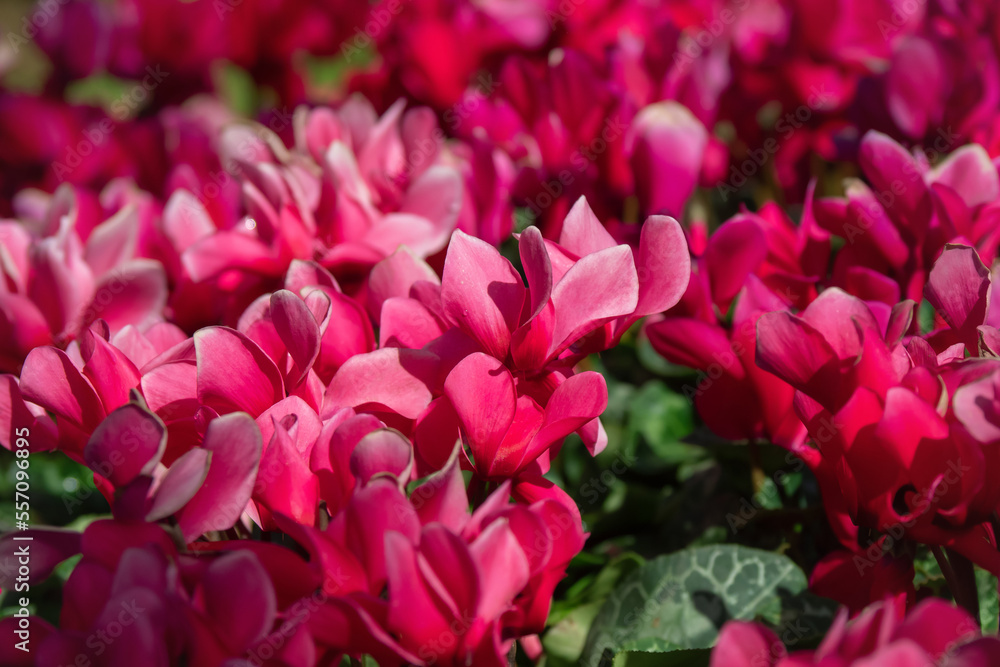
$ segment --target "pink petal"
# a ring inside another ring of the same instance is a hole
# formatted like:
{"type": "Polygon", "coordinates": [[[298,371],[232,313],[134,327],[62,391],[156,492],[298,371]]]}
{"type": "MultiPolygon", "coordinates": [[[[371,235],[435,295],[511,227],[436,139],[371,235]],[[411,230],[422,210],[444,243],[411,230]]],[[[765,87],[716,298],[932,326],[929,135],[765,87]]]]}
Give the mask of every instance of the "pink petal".
{"type": "Polygon", "coordinates": [[[95,279],[88,265],[84,262],[78,236],[65,225],[58,236],[42,239],[33,247],[31,257],[32,266],[28,295],[44,315],[54,334],[73,334],[84,325],[85,311],[95,292],[95,279]]]}
{"type": "Polygon", "coordinates": [[[462,199],[463,187],[459,173],[453,168],[441,165],[435,165],[422,174],[410,185],[398,211],[417,215],[430,221],[437,230],[450,231],[455,227],[462,199]]]}
{"type": "Polygon", "coordinates": [[[894,48],[894,56],[886,76],[886,107],[891,117],[907,136],[914,138],[923,137],[932,126],[941,122],[941,107],[933,102],[947,95],[949,76],[935,47],[930,41],[917,36],[904,36],[894,48]]]}
{"type": "Polygon", "coordinates": [[[690,276],[690,258],[684,233],[677,221],[667,216],[650,216],[643,225],[640,234],[639,251],[635,258],[639,287],[638,300],[634,313],[635,318],[665,311],[677,304],[686,290],[690,276]]]}
{"type": "Polygon", "coordinates": [[[549,350],[550,357],[573,343],[581,336],[615,317],[630,314],[636,309],[639,287],[632,252],[627,246],[617,246],[584,257],[571,268],[553,289],[552,300],[555,310],[555,326],[549,350]]]}
{"type": "Polygon", "coordinates": [[[300,384],[320,353],[320,332],[318,323],[303,299],[287,290],[279,290],[270,296],[270,313],[273,324],[295,365],[287,377],[289,386],[294,387],[300,384]]]}
{"type": "Polygon", "coordinates": [[[670,362],[705,371],[714,364],[718,364],[735,377],[742,378],[745,374],[741,363],[736,363],[736,358],[732,350],[733,346],[724,329],[717,325],[693,318],[669,317],[660,321],[647,325],[645,330],[653,348],[670,362]]]}
{"type": "Polygon", "coordinates": [[[270,442],[276,430],[275,423],[281,424],[287,431],[295,445],[296,450],[310,454],[314,444],[319,438],[324,425],[320,420],[314,409],[301,398],[297,396],[290,396],[275,404],[256,418],[256,422],[261,432],[263,442],[270,442]]]}
{"type": "Polygon", "coordinates": [[[183,266],[193,282],[201,282],[215,277],[227,270],[240,269],[264,275],[280,275],[281,268],[270,249],[260,241],[250,235],[233,231],[221,231],[200,240],[187,249],[181,256],[183,266]]]}
{"type": "Polygon", "coordinates": [[[211,454],[207,449],[194,448],[183,455],[172,464],[155,491],[152,503],[145,517],[146,521],[155,522],[177,513],[195,494],[205,481],[209,470],[211,454]]]}
{"type": "Polygon", "coordinates": [[[52,347],[40,347],[31,351],[25,361],[20,380],[20,390],[25,399],[42,407],[87,432],[91,432],[106,415],[105,409],[93,387],[76,368],[64,352],[52,347]]]}
{"type": "Polygon", "coordinates": [[[411,438],[414,444],[416,454],[417,476],[423,476],[445,467],[461,438],[460,432],[461,426],[453,407],[446,396],[441,396],[430,403],[428,407],[416,420],[411,438]]]}
{"type": "Polygon", "coordinates": [[[394,482],[386,479],[374,479],[368,485],[356,491],[346,511],[346,537],[348,546],[366,566],[372,590],[380,591],[386,580],[387,568],[393,566],[393,559],[388,557],[386,549],[388,532],[398,532],[412,543],[417,541],[420,531],[419,520],[412,506],[394,482]]]}
{"type": "Polygon", "coordinates": [[[855,359],[861,352],[862,343],[861,334],[870,334],[881,339],[881,333],[883,329],[875,319],[867,305],[859,299],[848,294],[837,288],[828,288],[801,313],[801,319],[819,332],[831,346],[840,359],[855,359]],[[853,320],[858,326],[847,326],[853,320]]]}
{"type": "Polygon", "coordinates": [[[191,541],[209,530],[226,530],[232,527],[242,514],[251,495],[261,456],[262,446],[260,432],[252,418],[243,413],[233,413],[216,418],[209,423],[202,446],[212,454],[209,472],[201,488],[178,515],[178,523],[186,541],[191,541]]]}
{"type": "Polygon", "coordinates": [[[83,324],[87,325],[95,319],[100,318],[105,320],[112,331],[116,331],[127,325],[132,324],[141,328],[161,318],[168,296],[166,275],[160,262],[144,259],[136,259],[105,275],[95,287],[93,299],[84,316],[83,324]]]}
{"type": "MultiPolygon", "coordinates": [[[[365,414],[354,415],[352,410],[348,409],[346,418],[338,425],[333,428],[327,440],[322,439],[312,452],[310,467],[320,478],[321,496],[326,502],[331,512],[336,512],[347,503],[355,486],[354,476],[350,472],[350,458],[358,442],[369,433],[385,426],[381,421],[371,415],[365,414]],[[328,441],[328,446],[322,446],[328,441]]],[[[339,417],[332,417],[324,426],[324,434],[330,429],[329,424],[339,417]]]]}
{"type": "Polygon", "coordinates": [[[126,404],[112,412],[94,431],[84,450],[84,457],[89,467],[118,487],[124,486],[141,474],[148,475],[159,462],[165,450],[167,437],[165,425],[153,414],[134,404],[126,404]]]}
{"type": "Polygon", "coordinates": [[[740,621],[730,621],[725,624],[719,634],[718,640],[711,656],[710,667],[768,667],[776,664],[778,659],[783,658],[787,655],[785,647],[773,632],[758,624],[740,621]]]}
{"type": "Polygon", "coordinates": [[[221,414],[228,412],[244,411],[255,417],[284,397],[283,383],[275,365],[254,342],[239,332],[223,327],[210,327],[195,332],[194,341],[197,357],[198,379],[198,399],[221,414]]]}
{"type": "MultiPolygon", "coordinates": [[[[43,451],[55,446],[55,427],[47,416],[43,415],[36,416],[24,401],[17,379],[11,375],[0,375],[0,445],[10,450],[15,450],[19,431],[23,437],[26,427],[31,436],[28,440],[29,451],[43,451]]],[[[36,405],[36,410],[41,411],[36,405]]]]}
{"type": "Polygon", "coordinates": [[[846,194],[848,198],[847,223],[841,232],[849,244],[854,244],[859,242],[872,243],[894,268],[902,268],[909,256],[909,249],[887,212],[870,188],[859,180],[848,179],[846,189],[846,194]]]}
{"type": "Polygon", "coordinates": [[[123,208],[116,214],[93,229],[87,240],[84,252],[85,260],[90,267],[94,276],[100,276],[132,259],[135,253],[139,226],[138,214],[134,206],[130,205],[123,208]]]}
{"type": "Polygon", "coordinates": [[[970,350],[977,350],[978,340],[977,327],[984,323],[990,284],[989,270],[983,265],[974,247],[948,245],[933,267],[924,290],[926,297],[970,350]]]}
{"type": "Polygon", "coordinates": [[[440,229],[429,219],[410,213],[389,213],[383,217],[375,227],[367,233],[363,240],[365,246],[375,249],[381,257],[385,257],[403,245],[408,247],[419,256],[426,257],[440,251],[447,242],[449,229],[440,229]]]}
{"type": "Polygon", "coordinates": [[[354,299],[342,294],[326,294],[330,299],[330,322],[323,333],[320,355],[313,367],[326,383],[332,376],[349,358],[375,350],[375,338],[371,323],[364,309],[354,299]]]}
{"type": "Polygon", "coordinates": [[[686,107],[675,101],[666,101],[653,104],[641,110],[634,119],[629,132],[633,142],[630,158],[630,164],[635,175],[636,193],[644,210],[649,213],[682,215],[685,204],[698,182],[708,137],[705,127],[686,107]]]}
{"type": "Polygon", "coordinates": [[[611,248],[617,245],[614,239],[599,221],[587,202],[585,197],[581,196],[577,200],[564,219],[559,239],[559,245],[580,257],[611,248]]]}
{"type": "Polygon", "coordinates": [[[233,654],[240,654],[244,652],[271,630],[277,615],[277,603],[273,585],[267,573],[253,554],[245,551],[235,551],[215,558],[206,569],[201,581],[201,589],[206,615],[218,629],[218,635],[233,654]]]}
{"type": "MultiPolygon", "coordinates": [[[[475,618],[480,590],[478,572],[469,549],[464,539],[440,524],[432,524],[425,527],[421,534],[419,550],[422,558],[418,557],[418,568],[429,588],[442,606],[456,619],[475,618]]],[[[453,626],[461,634],[464,628],[453,626]]]]}
{"type": "Polygon", "coordinates": [[[317,286],[329,288],[337,292],[341,291],[336,279],[325,268],[313,261],[294,259],[290,264],[285,276],[284,288],[300,296],[304,296],[303,290],[317,286]]]}
{"type": "Polygon", "coordinates": [[[459,534],[469,520],[469,504],[466,493],[464,480],[458,462],[457,456],[447,467],[428,478],[410,494],[410,499],[423,525],[437,522],[459,534]]]}
{"type": "Polygon", "coordinates": [[[350,471],[362,484],[366,484],[373,477],[381,473],[389,473],[405,484],[408,480],[409,473],[413,460],[413,448],[409,441],[400,433],[393,429],[379,429],[364,436],[356,445],[350,457],[350,471]]]}
{"type": "Polygon", "coordinates": [[[498,519],[489,524],[470,546],[470,550],[476,563],[480,578],[480,598],[477,616],[486,620],[492,620],[509,607],[518,593],[527,585],[530,571],[527,558],[506,520],[498,519]]]}
{"type": "Polygon", "coordinates": [[[437,319],[428,309],[415,299],[400,297],[393,297],[384,301],[382,305],[379,347],[398,347],[420,349],[444,333],[441,323],[437,319]]]}
{"type": "Polygon", "coordinates": [[[436,373],[436,356],[424,352],[394,348],[388,348],[352,357],[338,370],[327,389],[325,404],[332,407],[352,407],[359,410],[370,408],[389,410],[409,419],[415,419],[427,407],[432,397],[429,385],[436,373]]]}
{"type": "Polygon", "coordinates": [[[521,277],[508,262],[492,246],[456,230],[449,246],[444,267],[441,297],[445,311],[452,322],[478,341],[486,351],[501,359],[506,357],[510,345],[511,331],[517,327],[525,294],[521,277]]]}
{"type": "Polygon", "coordinates": [[[859,163],[875,191],[881,193],[890,193],[896,196],[896,205],[889,208],[890,216],[898,222],[905,221],[913,233],[921,233],[929,220],[932,206],[929,191],[922,179],[923,170],[914,158],[901,146],[886,135],[870,130],[863,138],[860,146],[859,163]],[[899,183],[903,186],[901,194],[896,195],[900,188],[899,183]],[[895,190],[891,187],[897,182],[895,190]]]}
{"type": "Polygon", "coordinates": [[[0,292],[0,369],[15,372],[19,370],[26,355],[33,348],[52,344],[52,336],[45,318],[32,301],[20,295],[0,292]]]}
{"type": "Polygon", "coordinates": [[[448,628],[454,621],[440,609],[425,580],[419,571],[416,550],[407,538],[397,532],[388,532],[385,536],[385,552],[387,568],[389,607],[388,623],[391,629],[402,636],[405,647],[412,649],[423,646],[422,654],[448,647],[454,647],[457,643],[454,630],[448,628]]]}
{"type": "MultiPolygon", "coordinates": [[[[261,461],[254,488],[254,498],[273,514],[280,513],[303,525],[314,525],[319,499],[319,480],[308,467],[310,451],[300,445],[313,444],[294,440],[283,423],[272,417],[273,435],[266,446],[261,461]]],[[[272,522],[268,519],[261,522],[266,530],[272,527],[272,522]]]]}
{"type": "Polygon", "coordinates": [[[821,401],[829,399],[835,401],[839,399],[840,378],[838,372],[838,358],[830,345],[817,330],[801,319],[786,312],[764,313],[758,320],[756,358],[758,366],[821,401]]]}
{"type": "Polygon", "coordinates": [[[996,201],[1000,196],[1000,177],[995,166],[984,148],[978,144],[970,144],[957,149],[931,171],[928,178],[934,183],[942,183],[950,187],[960,196],[967,206],[972,207],[996,201]]]}
{"type": "Polygon", "coordinates": [[[196,196],[186,190],[178,189],[171,195],[164,208],[162,219],[163,231],[177,253],[182,253],[201,239],[210,235],[215,232],[216,228],[209,214],[196,196]]]}
{"type": "Polygon", "coordinates": [[[494,358],[482,353],[473,353],[458,363],[445,380],[444,392],[451,402],[462,424],[476,460],[477,464],[490,465],[515,417],[516,403],[513,378],[505,367],[494,358]]]}
{"type": "Polygon", "coordinates": [[[608,399],[607,386],[603,376],[599,373],[587,371],[572,376],[556,388],[545,406],[544,425],[532,439],[525,453],[522,466],[540,454],[546,448],[556,443],[592,420],[600,416],[606,408],[608,399]]]}
{"type": "Polygon", "coordinates": [[[1000,440],[1000,413],[997,409],[998,404],[997,387],[997,374],[992,374],[982,379],[964,384],[955,390],[952,401],[955,416],[974,438],[984,443],[1000,440]]]}
{"type": "Polygon", "coordinates": [[[530,299],[530,313],[524,320],[531,320],[539,314],[548,302],[551,294],[553,282],[551,262],[546,251],[544,241],[540,231],[534,226],[527,228],[521,235],[519,241],[519,254],[529,287],[530,299]]]}
{"type": "Polygon", "coordinates": [[[83,372],[92,383],[102,400],[105,409],[109,411],[128,402],[130,391],[140,384],[140,375],[138,369],[124,354],[102,338],[85,329],[79,338],[80,352],[84,362],[83,372]]]}
{"type": "Polygon", "coordinates": [[[401,246],[388,257],[377,263],[371,270],[368,280],[368,310],[378,324],[383,302],[393,297],[407,297],[411,295],[411,288],[417,281],[426,281],[440,286],[440,279],[427,263],[413,254],[407,247],[401,246]]]}

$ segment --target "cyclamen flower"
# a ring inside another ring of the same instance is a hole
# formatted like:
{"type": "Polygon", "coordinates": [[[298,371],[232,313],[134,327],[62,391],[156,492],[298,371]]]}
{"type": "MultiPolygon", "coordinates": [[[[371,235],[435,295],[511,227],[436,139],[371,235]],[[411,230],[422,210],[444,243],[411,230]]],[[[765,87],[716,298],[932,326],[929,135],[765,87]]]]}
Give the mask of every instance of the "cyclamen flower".
{"type": "Polygon", "coordinates": [[[703,166],[711,171],[712,165],[706,154],[722,146],[708,134],[702,120],[676,100],[655,96],[637,103],[627,99],[616,81],[607,80],[599,67],[577,50],[568,48],[552,51],[548,63],[539,63],[518,55],[508,59],[487,94],[470,88],[453,113],[460,137],[484,137],[509,155],[518,172],[512,193],[517,203],[528,208],[546,238],[558,238],[560,223],[576,200],[585,196],[604,218],[621,217],[626,199],[636,194],[641,215],[663,214],[679,216],[695,187],[701,182],[703,166]]]}
{"type": "Polygon", "coordinates": [[[453,229],[460,223],[498,242],[509,232],[510,212],[502,203],[508,169],[487,154],[474,153],[466,159],[450,151],[429,109],[412,109],[405,113],[402,99],[380,118],[364,98],[354,97],[336,111],[328,109],[299,110],[294,117],[295,147],[289,150],[273,132],[263,127],[233,126],[222,135],[224,162],[239,173],[242,187],[244,217],[218,229],[197,200],[179,191],[167,205],[162,223],[184,270],[182,291],[173,307],[182,311],[191,297],[229,298],[223,321],[230,324],[259,293],[272,291],[293,260],[315,260],[334,274],[351,293],[363,289],[370,268],[404,244],[421,257],[429,257],[444,248],[453,229]]]}
{"type": "Polygon", "coordinates": [[[775,634],[765,627],[752,623],[732,621],[723,626],[717,644],[712,653],[711,667],[800,667],[825,665],[910,667],[940,665],[955,667],[989,667],[1000,657],[1000,640],[994,637],[981,637],[977,622],[966,612],[940,599],[927,599],[906,613],[904,604],[889,601],[873,604],[852,621],[847,620],[846,610],[842,611],[817,650],[789,652],[775,634]]]}
{"type": "MultiPolygon", "coordinates": [[[[359,444],[351,458],[351,470],[359,473],[356,487],[325,529],[311,528],[277,514],[277,524],[310,555],[308,563],[283,546],[246,541],[200,542],[181,552],[161,528],[135,521],[101,520],[88,527],[82,536],[54,530],[34,530],[39,559],[32,570],[32,582],[43,580],[57,563],[81,551],[84,555],[68,581],[59,631],[40,621],[38,665],[80,652],[109,667],[140,659],[166,665],[217,664],[226,658],[280,655],[285,664],[309,666],[324,656],[332,661],[369,653],[383,665],[503,665],[513,639],[543,630],[554,586],[584,542],[579,515],[557,499],[543,497],[528,504],[508,505],[509,485],[502,485],[470,515],[462,476],[454,456],[446,469],[417,486],[408,498],[384,447],[359,444]],[[93,652],[86,639],[122,611],[122,601],[141,608],[134,623],[124,624],[112,652],[93,652]]],[[[12,559],[15,543],[7,537],[0,542],[0,559],[12,559]]]]}
{"type": "Polygon", "coordinates": [[[988,523],[1000,499],[987,480],[995,466],[982,411],[969,400],[977,390],[962,388],[990,374],[996,368],[993,360],[965,359],[963,341],[975,340],[976,322],[983,320],[990,281],[972,248],[947,248],[931,272],[926,295],[956,328],[946,331],[951,341],[937,333],[942,349],[939,353],[923,337],[907,336],[913,316],[914,304],[907,301],[894,308],[887,321],[880,322],[862,302],[834,289],[826,291],[800,315],[772,312],[761,317],[758,327],[757,363],[797,388],[796,409],[818,445],[810,454],[830,518],[849,547],[854,524],[883,531],[900,530],[914,541],[950,547],[990,571],[1000,571],[1000,561],[988,523]]]}
{"type": "Polygon", "coordinates": [[[578,515],[561,502],[546,498],[527,505],[507,505],[508,484],[501,485],[471,516],[458,464],[454,458],[445,469],[413,490],[409,500],[393,477],[377,476],[360,483],[344,510],[333,518],[325,531],[284,526],[310,553],[311,561],[331,575],[323,584],[330,601],[308,621],[318,643],[352,655],[362,649],[376,657],[381,664],[503,665],[512,639],[543,629],[552,592],[570,560],[584,544],[578,515]]]}
{"type": "Polygon", "coordinates": [[[670,361],[702,371],[695,385],[684,390],[694,401],[702,420],[718,435],[736,440],[766,436],[793,451],[799,451],[805,431],[791,409],[795,389],[759,368],[755,361],[756,324],[762,313],[783,310],[791,304],[806,305],[816,297],[816,283],[825,272],[825,263],[829,250],[829,237],[807,217],[798,228],[773,204],[767,204],[756,214],[744,212],[723,223],[708,239],[703,249],[697,248],[698,240],[692,236],[690,243],[695,254],[689,286],[679,304],[660,317],[651,318],[644,330],[654,349],[670,361]],[[723,322],[732,307],[731,324],[723,322]]]}
{"type": "Polygon", "coordinates": [[[866,300],[879,301],[891,307],[903,297],[920,301],[930,267],[948,242],[973,245],[988,262],[995,258],[1000,240],[994,221],[1000,206],[1000,180],[997,169],[981,146],[973,144],[959,148],[932,169],[923,154],[912,155],[890,138],[877,132],[868,132],[860,145],[860,165],[871,186],[852,179],[846,182],[846,198],[820,198],[813,201],[812,214],[819,226],[848,241],[837,255],[833,268],[833,284],[866,300]]]}
{"type": "Polygon", "coordinates": [[[32,637],[31,666],[71,664],[83,658],[100,667],[118,667],[131,664],[178,665],[219,665],[230,661],[243,663],[256,655],[273,655],[291,667],[312,667],[316,657],[310,634],[299,620],[302,612],[318,604],[309,599],[316,585],[298,556],[277,545],[248,542],[215,543],[223,549],[203,555],[179,551],[168,533],[157,526],[133,521],[98,520],[73,540],[53,530],[35,530],[33,545],[44,546],[45,550],[33,550],[33,581],[43,580],[57,563],[80,552],[82,556],[66,583],[58,630],[39,618],[30,619],[40,632],[32,637]]]}
{"type": "Polygon", "coordinates": [[[286,2],[280,9],[263,2],[238,6],[195,3],[179,6],[160,0],[117,0],[111,3],[77,0],[39,26],[37,41],[55,66],[60,86],[103,70],[125,79],[142,79],[148,68],[160,68],[165,74],[154,91],[154,108],[161,108],[165,102],[180,102],[192,95],[213,90],[210,64],[225,61],[244,68],[258,81],[275,89],[284,104],[294,105],[303,101],[305,84],[292,56],[301,51],[317,55],[335,55],[342,41],[363,25],[367,8],[338,2],[286,2]]]}
{"type": "Polygon", "coordinates": [[[1,255],[0,268],[0,370],[17,371],[27,354],[36,347],[52,343],[65,346],[100,317],[113,334],[128,326],[147,327],[162,319],[167,296],[166,275],[160,262],[145,258],[139,253],[142,231],[136,206],[126,205],[106,220],[98,203],[84,192],[65,186],[51,197],[40,195],[24,199],[21,206],[32,211],[34,220],[0,222],[1,255]]]}
{"type": "Polygon", "coordinates": [[[423,458],[441,458],[422,447],[421,419],[460,424],[473,453],[475,469],[486,478],[510,478],[538,460],[537,475],[548,469],[547,449],[578,429],[593,454],[601,451],[607,439],[596,419],[607,404],[603,378],[592,372],[573,373],[571,368],[585,353],[610,347],[638,318],[671,307],[682,294],[689,265],[679,224],[667,217],[653,217],[644,224],[638,250],[616,244],[583,200],[578,201],[564,223],[560,243],[544,241],[536,228],[529,228],[519,237],[519,252],[528,287],[513,266],[492,247],[460,232],[453,234],[439,287],[435,275],[408,253],[397,253],[372,269],[371,309],[380,308],[380,336],[384,345],[418,347],[441,357],[446,375],[442,386],[451,408],[437,404],[416,423],[415,442],[423,458]]]}

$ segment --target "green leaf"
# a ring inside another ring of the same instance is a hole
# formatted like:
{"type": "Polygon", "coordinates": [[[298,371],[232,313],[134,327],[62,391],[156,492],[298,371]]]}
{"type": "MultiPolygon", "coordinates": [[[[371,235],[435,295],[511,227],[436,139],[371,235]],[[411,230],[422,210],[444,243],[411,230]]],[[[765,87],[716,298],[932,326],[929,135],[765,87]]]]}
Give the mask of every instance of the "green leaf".
{"type": "Polygon", "coordinates": [[[213,82],[219,96],[230,110],[245,117],[253,117],[258,106],[258,93],[257,86],[252,76],[244,69],[230,62],[218,62],[213,68],[213,82]]]}
{"type": "Polygon", "coordinates": [[[624,651],[614,658],[614,667],[708,667],[710,663],[711,649],[685,649],[665,652],[624,651]]]}
{"type": "Polygon", "coordinates": [[[593,602],[578,606],[562,616],[560,620],[546,632],[542,639],[542,644],[549,659],[569,664],[578,660],[583,650],[589,630],[594,619],[602,608],[602,602],[593,602]]]}
{"type": "Polygon", "coordinates": [[[1000,623],[1000,599],[998,599],[998,578],[987,571],[977,567],[975,572],[978,592],[981,626],[984,634],[997,634],[1000,623]]]}
{"type": "Polygon", "coordinates": [[[926,589],[927,593],[941,597],[950,597],[945,579],[936,560],[929,549],[925,547],[919,547],[914,558],[914,585],[917,590],[926,589]]]}
{"type": "Polygon", "coordinates": [[[636,356],[641,365],[647,370],[653,373],[667,377],[689,375],[693,372],[687,368],[678,366],[669,362],[656,352],[646,337],[641,337],[636,344],[636,356]]]}
{"type": "Polygon", "coordinates": [[[620,652],[650,646],[652,642],[681,649],[708,649],[716,642],[719,630],[726,621],[761,619],[773,627],[795,629],[790,634],[795,640],[832,621],[835,606],[828,601],[813,597],[808,601],[800,598],[807,589],[807,578],[794,562],[782,555],[735,545],[715,545],[686,550],[654,559],[625,579],[605,603],[591,627],[581,662],[587,667],[598,667],[607,649],[615,656],[620,652]],[[803,614],[815,617],[803,624],[803,614]]]}
{"type": "Polygon", "coordinates": [[[676,465],[705,456],[704,448],[681,442],[681,439],[690,434],[694,427],[693,409],[691,403],[683,396],[672,391],[661,381],[655,380],[646,383],[635,393],[630,402],[629,427],[631,432],[642,437],[657,456],[669,465],[676,465]]]}

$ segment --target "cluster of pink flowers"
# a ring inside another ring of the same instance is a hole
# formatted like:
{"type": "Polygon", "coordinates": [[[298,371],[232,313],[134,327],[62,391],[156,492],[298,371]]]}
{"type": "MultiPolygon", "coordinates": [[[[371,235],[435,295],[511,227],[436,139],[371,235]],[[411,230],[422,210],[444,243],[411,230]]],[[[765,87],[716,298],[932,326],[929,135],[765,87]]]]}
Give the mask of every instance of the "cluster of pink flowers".
{"type": "Polygon", "coordinates": [[[755,213],[744,211],[718,227],[694,261],[691,282],[679,305],[645,326],[651,345],[670,360],[700,370],[698,381],[687,390],[708,426],[727,439],[767,438],[799,456],[817,477],[830,522],[845,548],[826,557],[813,572],[813,587],[857,610],[887,594],[913,599],[912,556],[893,548],[907,540],[950,550],[956,568],[972,563],[1000,574],[994,520],[1000,497],[991,479],[998,436],[995,411],[996,358],[999,350],[989,268],[997,249],[996,211],[1000,210],[1000,176],[984,148],[976,143],[959,148],[930,168],[924,152],[911,153],[884,135],[871,131],[861,142],[861,167],[871,186],[853,178],[845,184],[845,197],[807,197],[801,224],[797,227],[772,203],[755,213]],[[832,242],[841,246],[832,265],[827,265],[832,242]]]}
{"type": "MultiPolygon", "coordinates": [[[[175,511],[182,535],[232,524],[218,512],[208,518],[206,499],[224,502],[235,496],[227,478],[218,476],[214,457],[207,477],[190,474],[210,460],[193,452],[219,453],[245,446],[260,448],[260,436],[249,417],[236,414],[214,419],[203,444],[175,462],[159,481],[156,499],[148,513],[94,522],[81,535],[39,530],[31,534],[36,549],[43,548],[44,562],[36,564],[33,577],[45,577],[62,559],[83,554],[66,584],[59,629],[36,618],[40,640],[36,665],[77,664],[80,655],[97,665],[156,664],[279,664],[302,667],[338,661],[343,654],[369,654],[384,664],[502,665],[513,638],[543,629],[551,592],[584,539],[577,515],[556,500],[544,499],[528,504],[508,505],[509,488],[503,484],[470,515],[463,480],[454,456],[450,465],[406,494],[411,449],[400,433],[358,420],[337,432],[337,443],[347,442],[352,488],[322,530],[276,513],[274,519],[299,550],[271,543],[240,540],[198,542],[181,551],[180,533],[147,522],[175,511]],[[201,490],[189,497],[203,478],[201,490]]],[[[122,464],[115,475],[148,488],[153,478],[122,464]]],[[[229,461],[229,468],[255,462],[245,450],[243,460],[229,461]]],[[[16,627],[16,619],[8,618],[1,625],[16,627]]],[[[144,431],[155,437],[155,426],[144,431]]]]}
{"type": "Polygon", "coordinates": [[[512,640],[543,631],[552,591],[584,540],[579,511],[567,494],[542,476],[567,435],[577,431],[595,455],[608,441],[598,418],[608,402],[603,376],[574,368],[586,354],[610,347],[641,317],[673,307],[685,289],[689,267],[683,231],[674,219],[655,215],[632,246],[615,241],[582,198],[569,213],[555,242],[531,226],[519,234],[518,251],[527,282],[493,245],[509,235],[513,217],[479,201],[504,202],[497,176],[472,175],[461,144],[443,141],[430,114],[398,104],[380,118],[361,97],[338,108],[296,112],[293,146],[261,126],[232,125],[219,136],[220,162],[235,165],[235,202],[218,207],[178,183],[166,201],[116,180],[98,196],[66,184],[52,195],[27,190],[14,200],[21,218],[5,221],[0,333],[4,341],[1,442],[12,450],[20,429],[30,429],[32,451],[55,449],[91,468],[115,518],[91,526],[80,541],[39,529],[36,539],[54,543],[53,564],[81,550],[85,557],[69,582],[61,627],[46,636],[36,664],[54,664],[80,654],[113,666],[147,655],[169,655],[170,665],[197,656],[208,664],[272,650],[289,664],[312,665],[325,654],[374,655],[386,664],[502,664],[512,640]],[[135,642],[117,642],[114,651],[96,653],[86,639],[122,604],[122,594],[157,609],[136,626],[135,642]],[[244,539],[255,531],[284,535],[311,554],[305,562],[293,550],[244,539]],[[229,599],[228,588],[251,579],[244,598],[229,599]],[[460,468],[471,472],[472,517],[460,468]],[[109,587],[76,584],[97,577],[109,587]]]}
{"type": "MultiPolygon", "coordinates": [[[[1000,576],[997,517],[1000,507],[1000,300],[991,268],[1000,248],[1000,9],[988,2],[745,0],[386,0],[374,3],[325,0],[72,0],[39,5],[11,46],[34,40],[52,66],[38,96],[0,89],[0,445],[12,451],[26,428],[33,452],[58,451],[91,470],[111,513],[81,533],[35,527],[34,583],[70,557],[81,556],[65,586],[59,628],[35,617],[37,652],[12,664],[175,665],[330,665],[369,654],[383,665],[504,665],[515,640],[537,659],[554,591],[587,538],[579,507],[548,475],[566,439],[575,433],[593,457],[607,446],[608,383],[585,359],[617,346],[630,330],[669,361],[699,373],[685,391],[706,427],[724,440],[777,443],[802,460],[818,483],[827,519],[841,545],[811,571],[811,589],[846,606],[818,650],[792,653],[764,626],[734,622],[721,630],[713,665],[989,665],[1000,659],[1000,642],[980,637],[970,616],[938,599],[915,604],[913,543],[936,551],[957,602],[967,602],[974,564],[1000,576]],[[245,120],[216,98],[220,67],[241,68],[279,107],[245,120]],[[104,109],[65,101],[98,73],[136,83],[104,109]],[[347,75],[328,105],[309,68],[338,57],[347,75]],[[841,185],[811,167],[817,157],[854,174],[841,185]],[[766,195],[752,211],[745,183],[756,178],[766,195]],[[129,629],[112,643],[102,636],[116,621],[129,629]],[[786,202],[802,202],[794,221],[786,202]]],[[[0,558],[10,558],[16,543],[5,535],[0,558]]]]}

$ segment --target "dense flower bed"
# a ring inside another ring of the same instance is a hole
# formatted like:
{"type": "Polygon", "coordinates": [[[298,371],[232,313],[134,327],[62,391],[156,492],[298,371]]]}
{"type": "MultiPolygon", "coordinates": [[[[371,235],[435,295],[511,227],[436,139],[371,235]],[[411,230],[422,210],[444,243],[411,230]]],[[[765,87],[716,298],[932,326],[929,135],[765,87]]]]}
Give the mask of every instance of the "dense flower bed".
{"type": "Polygon", "coordinates": [[[986,0],[679,0],[379,0],[50,0],[18,5],[0,49],[0,436],[8,514],[0,520],[0,664],[16,666],[477,665],[1000,665],[997,529],[1000,506],[1000,297],[994,296],[1000,227],[1000,5],[986,0]]]}

